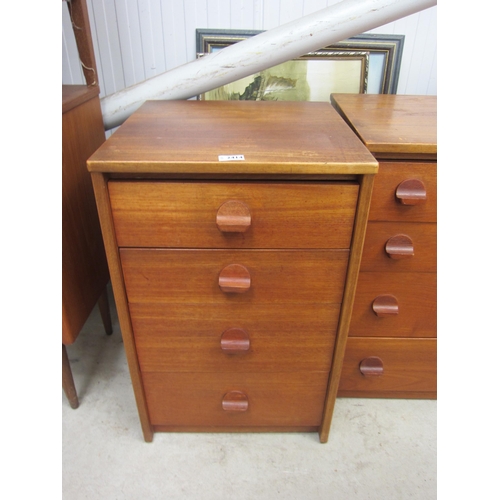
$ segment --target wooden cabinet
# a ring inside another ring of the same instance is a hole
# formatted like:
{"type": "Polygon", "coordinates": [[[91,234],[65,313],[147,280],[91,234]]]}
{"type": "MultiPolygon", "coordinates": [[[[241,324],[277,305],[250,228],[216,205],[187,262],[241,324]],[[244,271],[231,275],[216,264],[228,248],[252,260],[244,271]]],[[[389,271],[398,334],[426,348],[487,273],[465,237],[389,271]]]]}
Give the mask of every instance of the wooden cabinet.
{"type": "Polygon", "coordinates": [[[62,355],[63,387],[71,407],[77,408],[79,403],[66,348],[75,341],[94,306],[98,303],[106,332],[110,335],[112,328],[106,287],[109,280],[109,275],[90,175],[86,167],[86,161],[95,150],[105,141],[105,136],[99,99],[99,88],[80,85],[62,85],[62,355]]]}
{"type": "Polygon", "coordinates": [[[332,95],[332,102],[334,106],[379,161],[379,171],[375,179],[359,277],[339,391],[340,396],[426,398],[436,398],[436,349],[437,337],[436,304],[436,175],[437,171],[436,116],[436,96],[374,95],[332,95]]]}
{"type": "Polygon", "coordinates": [[[105,291],[109,276],[90,175],[86,168],[86,161],[105,140],[104,130],[99,100],[99,89],[78,85],[62,85],[62,285],[62,301],[63,305],[62,326],[62,336],[63,344],[68,345],[74,342],[93,308],[105,291]]]}
{"type": "Polygon", "coordinates": [[[379,164],[328,103],[179,101],[146,102],[89,160],[120,322],[145,439],[151,440],[155,431],[315,431],[326,443],[338,386],[373,181],[379,164]]]}

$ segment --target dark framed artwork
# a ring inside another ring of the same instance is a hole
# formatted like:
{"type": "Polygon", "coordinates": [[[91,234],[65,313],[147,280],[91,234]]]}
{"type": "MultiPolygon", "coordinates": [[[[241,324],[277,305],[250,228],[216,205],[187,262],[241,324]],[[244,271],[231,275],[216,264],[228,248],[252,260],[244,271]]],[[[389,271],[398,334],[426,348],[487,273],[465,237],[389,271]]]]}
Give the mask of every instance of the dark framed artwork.
{"type": "MultiPolygon", "coordinates": [[[[396,94],[404,44],[405,35],[366,34],[362,34],[328,46],[314,53],[336,52],[336,54],[345,53],[353,54],[358,53],[368,54],[367,69],[367,76],[366,93],[375,94],[396,94]]],[[[228,30],[196,29],[196,48],[198,56],[216,51],[262,32],[258,30],[228,30]]]]}

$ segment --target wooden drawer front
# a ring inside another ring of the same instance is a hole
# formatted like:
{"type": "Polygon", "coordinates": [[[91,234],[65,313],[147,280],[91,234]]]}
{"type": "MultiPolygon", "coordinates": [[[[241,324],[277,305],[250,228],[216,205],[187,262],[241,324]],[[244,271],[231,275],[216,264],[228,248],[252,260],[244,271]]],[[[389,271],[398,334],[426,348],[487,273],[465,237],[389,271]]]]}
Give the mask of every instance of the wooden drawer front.
{"type": "MultiPolygon", "coordinates": [[[[342,299],[347,263],[349,252],[345,250],[327,251],[266,251],[238,250],[234,251],[216,250],[169,250],[123,249],[120,252],[127,294],[129,302],[168,303],[228,304],[232,303],[259,304],[283,304],[340,303],[342,299]],[[251,275],[251,285],[249,290],[244,293],[224,293],[219,286],[219,276],[222,270],[235,263],[244,266],[251,275]]],[[[258,310],[251,309],[248,314],[258,314],[258,310]]]]}
{"type": "Polygon", "coordinates": [[[349,336],[398,337],[436,337],[437,327],[437,291],[437,278],[435,273],[388,273],[364,272],[359,274],[355,301],[352,314],[349,336]],[[391,303],[392,308],[383,307],[386,303],[391,303]]]}
{"type": "Polygon", "coordinates": [[[367,228],[360,271],[414,272],[436,272],[437,263],[436,258],[437,225],[433,223],[374,222],[369,222],[367,228]],[[409,238],[413,252],[413,256],[406,256],[402,258],[391,258],[385,249],[390,239],[402,235],[409,238]]]}
{"type": "Polygon", "coordinates": [[[257,371],[261,372],[286,371],[308,371],[317,370],[328,371],[331,367],[334,337],[315,337],[299,342],[292,338],[274,338],[270,339],[254,336],[250,333],[250,351],[236,354],[225,354],[221,349],[220,336],[211,338],[173,337],[166,342],[156,343],[152,341],[137,343],[137,349],[140,366],[143,372],[157,372],[161,371],[170,372],[226,372],[231,373],[257,371]]]}
{"type": "Polygon", "coordinates": [[[437,177],[437,164],[433,162],[426,163],[380,162],[379,171],[375,179],[369,216],[369,220],[376,221],[402,221],[425,222],[437,222],[436,204],[437,191],[436,187],[437,177]],[[426,200],[415,205],[403,205],[396,196],[396,192],[401,183],[410,179],[416,179],[423,183],[426,200]]]}
{"type": "Polygon", "coordinates": [[[183,303],[176,301],[169,304],[157,303],[131,303],[129,307],[134,329],[136,341],[140,343],[143,336],[157,342],[170,337],[212,337],[220,334],[229,327],[238,326],[252,332],[252,336],[281,339],[285,336],[298,339],[334,335],[339,315],[340,305],[321,302],[311,303],[305,307],[289,308],[283,307],[279,304],[265,303],[259,305],[259,314],[250,319],[248,305],[241,302],[228,302],[223,309],[217,303],[207,304],[202,307],[197,303],[183,303]]]}
{"type": "Polygon", "coordinates": [[[349,248],[358,194],[358,185],[353,183],[269,183],[249,182],[245,183],[219,182],[128,182],[112,181],[108,183],[118,246],[125,247],[230,248],[349,248]],[[251,226],[244,232],[221,232],[215,223],[219,207],[229,200],[237,200],[247,205],[251,215],[251,226]]]}
{"type": "Polygon", "coordinates": [[[142,376],[152,425],[166,426],[212,426],[231,427],[254,426],[320,426],[327,384],[328,372],[269,373],[262,374],[254,373],[146,373],[142,376]],[[223,396],[231,391],[240,391],[248,396],[248,409],[244,411],[225,411],[222,407],[223,396]]]}
{"type": "Polygon", "coordinates": [[[431,339],[349,338],[345,354],[338,395],[348,397],[354,396],[367,397],[435,397],[437,389],[437,340],[431,339]],[[360,370],[360,363],[370,357],[377,357],[381,359],[383,364],[383,374],[376,376],[367,376],[362,374],[360,370]]]}
{"type": "Polygon", "coordinates": [[[139,304],[130,304],[130,310],[141,371],[175,371],[179,372],[202,371],[214,372],[277,371],[328,371],[331,366],[331,359],[340,309],[340,305],[317,304],[291,309],[269,304],[261,304],[257,315],[250,315],[246,304],[233,303],[223,307],[213,304],[201,306],[197,304],[139,304]],[[249,340],[243,351],[228,351],[223,339],[227,339],[227,332],[235,328],[243,330],[249,340]]]}

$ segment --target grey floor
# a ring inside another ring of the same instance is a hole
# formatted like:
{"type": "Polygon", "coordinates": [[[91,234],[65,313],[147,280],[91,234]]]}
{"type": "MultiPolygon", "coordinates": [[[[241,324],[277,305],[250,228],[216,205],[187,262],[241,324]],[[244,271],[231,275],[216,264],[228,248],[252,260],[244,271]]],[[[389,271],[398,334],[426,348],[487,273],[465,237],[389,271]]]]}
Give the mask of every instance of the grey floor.
{"type": "Polygon", "coordinates": [[[80,407],[73,411],[62,394],[62,444],[63,500],[93,499],[193,499],[208,500],[242,499],[339,500],[418,499],[427,500],[436,498],[436,401],[416,400],[337,399],[329,442],[321,445],[316,434],[164,434],[155,434],[153,443],[145,443],[142,436],[114,305],[111,300],[114,334],[105,336],[98,310],[94,310],[76,342],[67,348],[80,401],[80,407]]]}

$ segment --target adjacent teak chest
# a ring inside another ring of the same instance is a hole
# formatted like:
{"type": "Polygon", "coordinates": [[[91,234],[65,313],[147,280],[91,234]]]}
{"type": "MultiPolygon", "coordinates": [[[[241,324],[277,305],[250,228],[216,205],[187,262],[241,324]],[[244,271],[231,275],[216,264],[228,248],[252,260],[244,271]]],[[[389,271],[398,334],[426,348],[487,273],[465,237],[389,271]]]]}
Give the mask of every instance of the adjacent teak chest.
{"type": "Polygon", "coordinates": [[[339,391],[341,396],[424,398],[436,398],[436,354],[437,332],[436,309],[436,183],[437,161],[436,122],[436,96],[380,95],[344,95],[332,95],[332,103],[379,162],[379,171],[375,180],[362,260],[339,391]]]}
{"type": "Polygon", "coordinates": [[[155,431],[318,431],[322,442],[327,441],[342,363],[373,182],[379,164],[329,103],[177,101],[148,101],[89,159],[123,337],[145,439],[150,441],[155,431]]]}

